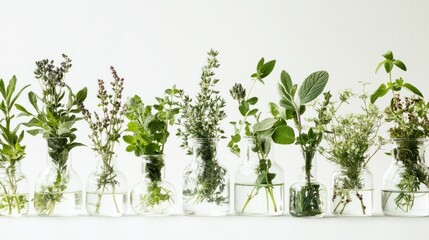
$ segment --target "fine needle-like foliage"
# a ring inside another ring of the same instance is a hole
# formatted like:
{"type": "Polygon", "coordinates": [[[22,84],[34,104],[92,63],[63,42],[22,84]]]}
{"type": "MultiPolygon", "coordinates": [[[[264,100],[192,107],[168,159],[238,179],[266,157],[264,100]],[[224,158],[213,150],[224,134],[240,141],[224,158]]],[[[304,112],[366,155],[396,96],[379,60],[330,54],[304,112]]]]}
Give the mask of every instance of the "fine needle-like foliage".
{"type": "Polygon", "coordinates": [[[124,135],[123,139],[128,145],[126,149],[127,152],[133,152],[137,156],[144,156],[145,177],[149,182],[147,186],[147,193],[140,196],[140,202],[139,206],[144,209],[151,208],[158,206],[165,201],[173,203],[173,192],[159,184],[162,180],[162,170],[165,164],[163,156],[166,142],[170,134],[168,128],[175,123],[175,118],[179,111],[176,100],[180,96],[181,90],[174,88],[165,90],[164,97],[156,97],[157,103],[153,105],[145,105],[139,96],[135,96],[126,102],[126,111],[125,115],[129,121],[126,131],[131,134],[124,135]]]}
{"type": "Polygon", "coordinates": [[[59,67],[56,67],[53,60],[47,59],[35,62],[37,67],[34,73],[39,82],[43,92],[39,95],[33,92],[29,92],[28,96],[29,100],[35,111],[34,114],[28,111],[20,105],[16,105],[23,115],[31,117],[30,121],[24,125],[32,129],[27,131],[32,135],[42,134],[47,139],[49,156],[54,165],[56,173],[55,181],[50,184],[41,186],[41,190],[36,191],[34,198],[35,209],[40,214],[53,214],[56,204],[63,200],[63,195],[66,190],[69,179],[67,161],[69,156],[69,152],[74,148],[83,144],[75,142],[76,138],[75,132],[78,130],[73,125],[78,121],[82,119],[76,115],[80,112],[78,108],[78,102],[83,102],[86,98],[86,88],[84,88],[75,95],[70,88],[65,82],[65,75],[72,66],[70,58],[63,53],[64,60],[59,67]],[[41,106],[37,103],[40,102],[41,106]]]}
{"type": "Polygon", "coordinates": [[[201,82],[199,83],[200,91],[194,100],[183,92],[181,94],[179,103],[180,113],[178,120],[179,128],[176,135],[183,139],[181,147],[187,150],[187,154],[193,154],[193,149],[189,142],[192,139],[199,142],[195,148],[196,157],[203,161],[202,172],[198,174],[197,185],[194,189],[185,189],[182,194],[189,199],[194,199],[195,205],[204,201],[219,205],[228,203],[230,201],[224,197],[224,191],[227,189],[225,177],[227,173],[219,164],[217,160],[216,142],[220,138],[225,138],[223,135],[224,131],[220,127],[220,123],[227,116],[224,111],[225,101],[214,88],[219,81],[219,79],[214,78],[214,70],[218,68],[219,64],[217,58],[218,52],[211,50],[208,53],[207,65],[202,68],[201,82]]]}
{"type": "Polygon", "coordinates": [[[4,171],[4,176],[0,181],[0,211],[9,215],[16,211],[19,215],[25,209],[29,200],[27,195],[18,193],[19,189],[18,188],[19,184],[23,179],[23,175],[16,175],[16,166],[25,156],[25,146],[20,144],[24,137],[24,132],[21,128],[21,123],[15,124],[16,116],[14,113],[14,107],[22,107],[16,103],[21,94],[29,85],[25,86],[16,92],[16,86],[17,80],[14,75],[7,85],[6,85],[2,78],[0,81],[0,95],[1,97],[0,110],[2,114],[0,121],[0,171],[4,171]]]}
{"type": "MultiPolygon", "coordinates": [[[[384,60],[377,66],[376,73],[383,65],[388,75],[388,82],[381,85],[371,96],[371,102],[373,103],[379,98],[384,96],[390,91],[393,95],[390,101],[390,105],[385,109],[385,117],[386,121],[394,124],[389,130],[390,138],[400,140],[396,142],[397,146],[393,150],[393,155],[395,159],[403,164],[405,169],[401,175],[401,179],[397,186],[401,191],[395,198],[395,203],[397,207],[405,212],[412,210],[414,204],[415,196],[414,192],[418,191],[421,187],[421,185],[429,187],[429,172],[421,156],[421,139],[429,136],[429,104],[424,102],[423,95],[419,89],[407,82],[401,77],[393,81],[392,76],[392,72],[395,67],[404,71],[408,70],[406,66],[401,60],[395,59],[392,52],[390,51],[383,55],[384,60]],[[416,96],[401,98],[399,93],[405,88],[412,92],[416,96]]],[[[389,196],[384,199],[383,206],[387,204],[391,193],[389,193],[389,196]]]]}
{"type": "MultiPolygon", "coordinates": [[[[279,144],[290,144],[294,142],[295,136],[292,128],[286,125],[286,121],[279,113],[279,108],[275,103],[270,103],[270,110],[272,117],[261,120],[261,113],[259,109],[252,107],[260,100],[255,96],[250,95],[256,83],[260,83],[265,84],[264,79],[271,73],[274,68],[276,60],[265,62],[264,57],[257,63],[257,72],[251,75],[252,79],[251,87],[248,92],[240,83],[236,83],[230,91],[232,98],[238,102],[238,110],[243,118],[237,122],[230,122],[234,127],[234,135],[231,136],[228,146],[232,152],[238,155],[240,154],[240,149],[239,144],[243,130],[245,136],[253,138],[254,143],[251,150],[256,153],[259,159],[259,164],[257,168],[257,177],[255,180],[255,185],[249,195],[240,212],[244,213],[251,200],[257,196],[261,188],[265,189],[267,199],[270,199],[274,212],[277,212],[277,204],[273,193],[274,189],[273,180],[277,177],[275,173],[270,172],[272,163],[268,156],[271,148],[270,143],[270,139],[279,144]],[[254,123],[251,123],[249,118],[253,119],[254,123]]],[[[267,200],[267,211],[269,211],[269,203],[267,200]]]]}
{"type": "MultiPolygon", "coordinates": [[[[297,84],[293,84],[290,76],[286,71],[282,71],[280,84],[278,84],[278,88],[280,96],[280,106],[284,107],[283,114],[287,120],[293,120],[297,133],[295,143],[300,145],[305,163],[304,164],[304,172],[306,183],[299,191],[291,191],[290,196],[290,213],[296,216],[314,216],[322,213],[321,202],[320,184],[312,182],[312,162],[318,147],[322,139],[322,132],[317,130],[319,125],[324,123],[324,119],[319,116],[314,119],[315,126],[307,128],[308,130],[305,132],[302,116],[306,110],[306,106],[318,97],[322,92],[327,83],[329,75],[326,71],[320,71],[312,73],[307,77],[299,88],[297,84]],[[296,94],[298,95],[296,100],[296,94]]],[[[323,107],[329,102],[325,99],[323,107]]]]}
{"type": "Polygon", "coordinates": [[[100,79],[98,81],[98,89],[97,98],[99,99],[99,103],[98,107],[101,109],[101,113],[94,112],[92,115],[81,102],[79,107],[82,112],[83,117],[90,127],[91,133],[89,137],[92,142],[94,151],[101,157],[102,163],[102,168],[97,177],[97,200],[95,214],[99,214],[102,198],[105,191],[111,189],[114,202],[117,212],[120,212],[115,195],[115,189],[119,183],[116,179],[116,172],[113,165],[114,152],[114,148],[121,136],[125,110],[121,103],[124,79],[119,77],[113,67],[110,67],[114,80],[110,83],[112,88],[112,92],[110,95],[106,90],[104,81],[100,79]]]}
{"type": "MultiPolygon", "coordinates": [[[[362,214],[366,215],[366,205],[364,196],[360,191],[365,191],[362,177],[362,173],[368,163],[381,147],[384,142],[383,138],[378,135],[379,130],[382,124],[383,117],[381,113],[375,105],[367,102],[368,98],[365,92],[359,96],[363,104],[362,109],[362,113],[352,113],[340,116],[339,111],[344,104],[348,104],[350,99],[354,95],[351,91],[347,90],[340,93],[339,102],[331,102],[326,106],[321,106],[317,108],[318,115],[326,116],[322,118],[331,120],[322,127],[324,141],[327,146],[321,146],[319,149],[322,155],[328,160],[334,163],[340,167],[341,174],[345,176],[334,181],[333,197],[332,201],[336,204],[332,212],[342,214],[346,208],[353,200],[352,194],[356,196],[360,203],[362,214]]],[[[328,93],[327,97],[328,101],[332,97],[328,93]]]]}

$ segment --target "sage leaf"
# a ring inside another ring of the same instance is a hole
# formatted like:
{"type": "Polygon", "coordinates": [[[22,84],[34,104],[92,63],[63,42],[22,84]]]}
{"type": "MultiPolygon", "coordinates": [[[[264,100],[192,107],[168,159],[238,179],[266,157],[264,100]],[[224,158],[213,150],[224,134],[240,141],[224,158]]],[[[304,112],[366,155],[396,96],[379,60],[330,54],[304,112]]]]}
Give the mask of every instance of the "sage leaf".
{"type": "Polygon", "coordinates": [[[305,104],[310,102],[319,96],[323,91],[323,90],[327,83],[329,76],[329,74],[325,71],[318,71],[311,74],[306,78],[301,86],[298,91],[298,94],[300,101],[301,104],[305,104]]]}
{"type": "Polygon", "coordinates": [[[256,132],[266,131],[267,130],[274,126],[274,124],[278,121],[274,118],[267,118],[259,122],[254,124],[253,126],[253,130],[256,132]]]}

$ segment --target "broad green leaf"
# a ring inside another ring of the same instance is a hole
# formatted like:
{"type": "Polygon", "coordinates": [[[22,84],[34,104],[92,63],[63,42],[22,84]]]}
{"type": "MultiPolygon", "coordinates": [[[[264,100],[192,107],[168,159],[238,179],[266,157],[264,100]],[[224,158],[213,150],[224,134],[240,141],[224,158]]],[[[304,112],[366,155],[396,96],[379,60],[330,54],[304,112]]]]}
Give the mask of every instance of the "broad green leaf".
{"type": "Polygon", "coordinates": [[[138,123],[134,121],[130,122],[127,125],[127,131],[133,132],[137,132],[138,131],[140,127],[138,123]]]}
{"type": "Polygon", "coordinates": [[[274,126],[274,125],[277,121],[276,119],[272,118],[267,118],[259,122],[254,124],[253,127],[253,131],[257,132],[264,131],[268,130],[269,129],[274,126]]]}
{"type": "Polygon", "coordinates": [[[231,140],[236,143],[239,142],[240,142],[241,138],[240,134],[236,134],[232,136],[231,135],[231,140]]]}
{"type": "Polygon", "coordinates": [[[270,113],[274,116],[272,117],[277,117],[279,114],[279,106],[276,104],[272,102],[269,102],[270,113]]]}
{"type": "Polygon", "coordinates": [[[423,94],[421,93],[419,89],[412,85],[408,83],[402,84],[404,85],[402,86],[406,88],[418,96],[422,98],[423,98],[423,94]]]}
{"type": "Polygon", "coordinates": [[[268,62],[264,64],[263,64],[262,68],[260,69],[261,75],[260,73],[260,78],[264,78],[268,76],[272,71],[274,68],[276,61],[277,60],[273,60],[268,62]]]}
{"type": "Polygon", "coordinates": [[[84,102],[87,97],[87,88],[85,87],[76,94],[76,101],[80,103],[84,102]]]}
{"type": "Polygon", "coordinates": [[[133,152],[135,150],[135,146],[133,145],[129,145],[126,147],[126,151],[129,152],[133,152]]]}
{"type": "Polygon", "coordinates": [[[404,71],[407,71],[406,65],[401,61],[400,60],[396,60],[392,63],[394,63],[395,66],[396,64],[396,66],[404,71]]]}
{"type": "Polygon", "coordinates": [[[281,98],[279,102],[280,106],[286,109],[293,110],[295,110],[295,108],[291,100],[290,100],[286,98],[281,98]]]}
{"type": "Polygon", "coordinates": [[[247,101],[247,103],[251,105],[255,105],[258,101],[258,98],[256,97],[251,97],[253,98],[249,98],[247,101]]]}
{"type": "Polygon", "coordinates": [[[251,116],[256,114],[258,111],[258,109],[253,109],[247,113],[247,116],[251,116]]]}
{"type": "Polygon", "coordinates": [[[290,76],[284,69],[281,73],[281,82],[283,86],[287,93],[289,93],[289,95],[291,95],[292,87],[292,81],[290,76]]]}
{"type": "Polygon", "coordinates": [[[31,92],[28,93],[28,97],[30,102],[37,112],[39,112],[39,110],[37,104],[37,97],[35,93],[31,91],[31,92]]]}
{"type": "Polygon", "coordinates": [[[393,68],[393,64],[392,61],[388,60],[389,61],[385,61],[384,66],[387,73],[390,73],[393,68]]]}
{"type": "Polygon", "coordinates": [[[393,55],[392,51],[388,51],[388,52],[382,55],[385,59],[389,60],[393,60],[393,55]]]}
{"type": "Polygon", "coordinates": [[[385,84],[381,84],[377,90],[370,96],[370,100],[373,105],[377,99],[385,95],[389,90],[386,86],[385,84]]]}
{"type": "Polygon", "coordinates": [[[284,126],[280,126],[275,129],[272,136],[273,141],[278,144],[291,144],[295,141],[295,137],[294,130],[290,127],[286,125],[282,125],[284,126]]]}
{"type": "Polygon", "coordinates": [[[301,104],[305,104],[311,102],[321,94],[328,81],[329,75],[326,71],[319,71],[313,73],[306,78],[301,86],[298,91],[298,94],[300,101],[301,104]]]}
{"type": "Polygon", "coordinates": [[[133,136],[129,135],[124,135],[123,138],[124,142],[130,144],[136,143],[135,142],[135,138],[133,136]]]}
{"type": "Polygon", "coordinates": [[[257,65],[257,71],[259,72],[262,68],[264,64],[264,58],[261,58],[257,65]]]}

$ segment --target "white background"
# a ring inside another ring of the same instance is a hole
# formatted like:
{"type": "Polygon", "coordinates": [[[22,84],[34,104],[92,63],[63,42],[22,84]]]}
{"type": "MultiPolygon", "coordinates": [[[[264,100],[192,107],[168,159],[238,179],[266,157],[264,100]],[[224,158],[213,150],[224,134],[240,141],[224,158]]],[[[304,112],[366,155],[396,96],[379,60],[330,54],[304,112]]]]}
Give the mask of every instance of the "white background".
{"type": "MultiPolygon", "coordinates": [[[[140,95],[146,103],[153,103],[154,97],[162,94],[164,89],[175,84],[193,96],[197,91],[201,68],[205,63],[207,51],[211,48],[218,50],[221,66],[217,75],[221,80],[218,86],[228,103],[227,109],[228,117],[223,126],[227,133],[233,132],[227,123],[240,117],[234,103],[227,92],[236,81],[248,86],[257,62],[261,57],[277,60],[276,68],[263,86],[254,91],[260,98],[259,107],[266,113],[268,101],[278,102],[276,87],[282,69],[288,70],[295,82],[300,83],[311,72],[323,69],[330,73],[328,87],[334,93],[347,87],[360,91],[359,80],[375,83],[370,86],[371,93],[387,77],[383,74],[374,75],[374,70],[383,53],[390,50],[408,65],[409,72],[400,75],[420,88],[425,95],[429,94],[429,89],[426,78],[429,54],[429,1],[410,1],[388,0],[366,1],[339,0],[321,1],[242,0],[192,1],[188,0],[130,1],[81,0],[69,1],[8,1],[0,0],[0,78],[7,79],[16,74],[20,86],[32,83],[31,90],[40,91],[34,76],[35,61],[46,58],[60,60],[61,53],[67,53],[73,60],[73,67],[67,77],[68,84],[76,91],[86,85],[89,90],[88,107],[96,107],[97,78],[111,81],[109,66],[115,66],[120,76],[125,78],[125,96],[140,95]]],[[[335,218],[315,220],[283,218],[186,218],[177,216],[169,218],[145,218],[129,217],[117,219],[92,218],[44,219],[32,217],[25,219],[0,219],[1,234],[20,233],[24,228],[28,237],[34,231],[47,237],[61,234],[57,229],[71,238],[78,234],[82,236],[130,237],[137,233],[141,236],[187,237],[226,238],[236,233],[243,237],[284,236],[316,236],[322,234],[331,238],[345,236],[354,239],[366,236],[374,229],[380,230],[387,236],[423,236],[428,219],[367,218],[363,219],[335,218]]],[[[40,136],[34,137],[27,135],[27,156],[23,163],[23,170],[30,179],[32,189],[35,178],[44,167],[46,160],[46,145],[40,136]]],[[[167,179],[180,188],[182,168],[191,160],[178,146],[180,141],[172,135],[167,146],[167,179]]],[[[276,147],[276,161],[285,168],[287,186],[298,180],[301,157],[296,146],[276,147]]],[[[123,144],[117,147],[119,168],[127,175],[130,187],[138,181],[140,170],[139,160],[131,154],[125,152],[123,144]]],[[[97,164],[90,147],[73,151],[73,165],[84,181],[97,164]]],[[[376,212],[380,213],[379,194],[383,173],[391,160],[380,153],[370,164],[376,189],[374,205],[376,212]]],[[[227,150],[225,141],[219,145],[220,161],[232,172],[241,161],[227,150]]],[[[328,187],[334,166],[319,157],[318,178],[328,187]]],[[[89,145],[87,125],[82,122],[79,126],[79,141],[89,145]]],[[[29,106],[25,95],[19,103],[29,106]]],[[[179,204],[177,211],[178,215],[181,209],[179,204]]]]}

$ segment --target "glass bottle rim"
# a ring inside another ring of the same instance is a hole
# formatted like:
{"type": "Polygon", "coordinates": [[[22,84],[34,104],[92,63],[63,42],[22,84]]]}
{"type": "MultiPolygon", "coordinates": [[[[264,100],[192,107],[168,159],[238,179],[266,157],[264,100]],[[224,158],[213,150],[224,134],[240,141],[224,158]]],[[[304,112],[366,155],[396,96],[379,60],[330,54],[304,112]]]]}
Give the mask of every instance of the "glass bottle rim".
{"type": "Polygon", "coordinates": [[[391,141],[394,142],[423,142],[421,143],[426,142],[428,141],[428,138],[391,138],[391,141]]]}

